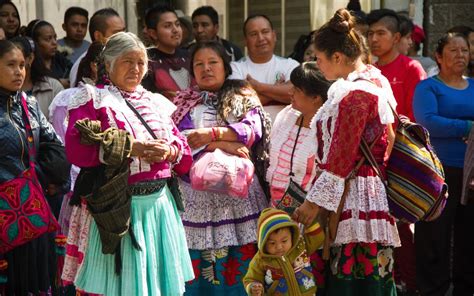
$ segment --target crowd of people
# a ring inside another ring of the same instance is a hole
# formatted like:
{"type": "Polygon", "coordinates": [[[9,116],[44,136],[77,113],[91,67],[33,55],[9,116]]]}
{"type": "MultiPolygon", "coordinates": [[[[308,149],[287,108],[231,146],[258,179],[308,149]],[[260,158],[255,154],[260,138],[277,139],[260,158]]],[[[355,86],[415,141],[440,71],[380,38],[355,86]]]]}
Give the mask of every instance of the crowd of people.
{"type": "Polygon", "coordinates": [[[112,8],[99,9],[92,14],[80,7],[70,7],[65,11],[63,27],[67,36],[57,41],[56,30],[47,20],[37,19],[22,27],[19,12],[13,1],[0,1],[0,145],[0,287],[0,295],[375,295],[474,295],[472,220],[474,189],[474,128],[474,29],[464,26],[447,28],[431,58],[418,55],[425,36],[422,28],[405,15],[383,8],[364,13],[357,1],[350,1],[347,8],[340,8],[324,26],[301,37],[289,57],[275,55],[276,31],[267,15],[249,15],[242,25],[247,55],[235,44],[218,36],[219,20],[217,11],[211,6],[198,7],[191,15],[192,27],[169,6],[161,4],[148,8],[144,16],[143,40],[127,31],[123,18],[112,8]],[[409,224],[394,217],[388,202],[385,171],[397,128],[397,113],[425,127],[444,171],[450,195],[439,219],[409,224]],[[366,159],[359,143],[367,143],[380,172],[366,159]],[[337,230],[332,236],[325,219],[337,212],[337,230]],[[286,197],[299,194],[302,200],[290,206],[286,197]],[[190,29],[195,41],[183,36],[190,29]],[[91,42],[84,40],[88,31],[91,42]]]}

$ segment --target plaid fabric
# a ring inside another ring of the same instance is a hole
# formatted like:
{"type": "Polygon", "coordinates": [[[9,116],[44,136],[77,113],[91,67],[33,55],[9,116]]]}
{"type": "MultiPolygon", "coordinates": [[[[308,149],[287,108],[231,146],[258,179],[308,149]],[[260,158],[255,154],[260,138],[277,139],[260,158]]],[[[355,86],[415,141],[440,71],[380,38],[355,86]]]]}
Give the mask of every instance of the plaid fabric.
{"type": "Polygon", "coordinates": [[[120,245],[121,238],[128,232],[130,226],[131,204],[131,196],[127,189],[127,182],[129,174],[128,163],[125,162],[123,166],[119,169],[114,177],[90,195],[86,197],[89,210],[97,225],[102,244],[102,252],[105,254],[113,254],[120,245]]]}
{"type": "Polygon", "coordinates": [[[110,128],[103,132],[100,129],[100,122],[84,119],[76,122],[75,126],[81,134],[81,143],[89,145],[95,145],[100,144],[103,151],[103,160],[106,164],[103,175],[96,177],[92,192],[86,196],[88,207],[97,225],[102,245],[102,252],[105,254],[114,254],[119,249],[121,238],[130,230],[131,200],[131,195],[127,189],[128,185],[129,170],[128,159],[131,152],[132,142],[132,138],[127,131],[110,128]]]}
{"type": "Polygon", "coordinates": [[[103,151],[103,160],[106,164],[115,168],[110,169],[115,170],[117,166],[121,166],[125,159],[130,157],[133,139],[129,132],[124,130],[120,130],[115,128],[110,128],[101,133],[101,126],[100,121],[92,121],[87,119],[76,121],[75,126],[81,134],[81,143],[88,145],[100,144],[103,151]]]}

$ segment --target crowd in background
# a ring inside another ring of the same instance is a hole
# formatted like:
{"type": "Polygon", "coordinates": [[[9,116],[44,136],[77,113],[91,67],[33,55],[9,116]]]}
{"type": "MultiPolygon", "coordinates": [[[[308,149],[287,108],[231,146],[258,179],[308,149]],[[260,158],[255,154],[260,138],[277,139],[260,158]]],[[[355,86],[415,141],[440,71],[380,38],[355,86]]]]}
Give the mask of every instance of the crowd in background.
{"type": "Polygon", "coordinates": [[[288,58],[275,55],[276,33],[271,19],[265,15],[250,15],[242,25],[247,55],[234,43],[219,36],[219,16],[213,6],[201,6],[192,13],[191,23],[166,4],[149,7],[144,16],[143,40],[128,32],[123,18],[112,8],[102,8],[92,13],[78,6],[66,9],[62,28],[55,28],[46,20],[36,19],[23,26],[17,7],[11,1],[0,1],[0,186],[0,229],[13,245],[0,245],[0,295],[405,295],[474,295],[473,213],[474,175],[472,156],[474,152],[474,29],[461,25],[447,29],[430,56],[419,55],[425,36],[424,30],[405,15],[385,8],[364,13],[358,1],[350,1],[346,9],[339,9],[325,25],[299,38],[288,58]],[[391,109],[428,129],[431,143],[443,166],[450,195],[442,215],[434,221],[410,224],[394,219],[388,205],[385,183],[359,150],[360,141],[367,141],[384,175],[397,123],[391,109]],[[214,166],[235,165],[248,175],[240,189],[236,184],[198,184],[198,172],[207,157],[214,157],[214,166]],[[324,255],[327,232],[316,222],[323,212],[336,212],[343,198],[337,233],[324,255]],[[295,188],[304,194],[304,200],[291,215],[278,210],[285,195],[295,188]],[[29,190],[11,181],[31,180],[29,190]],[[63,29],[67,36],[57,41],[56,31],[63,29]],[[18,195],[19,205],[8,199],[18,195]],[[84,40],[88,32],[91,42],[84,40]]]}

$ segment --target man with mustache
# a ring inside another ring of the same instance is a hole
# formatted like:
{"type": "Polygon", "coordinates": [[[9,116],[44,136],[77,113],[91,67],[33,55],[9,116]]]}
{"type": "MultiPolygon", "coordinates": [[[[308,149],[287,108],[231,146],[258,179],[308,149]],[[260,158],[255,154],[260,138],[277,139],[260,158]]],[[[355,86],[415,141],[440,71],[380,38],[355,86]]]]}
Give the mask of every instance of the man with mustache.
{"type": "Polygon", "coordinates": [[[293,70],[300,64],[293,59],[281,57],[274,55],[274,51],[276,40],[276,33],[270,20],[266,15],[252,15],[247,18],[243,25],[243,29],[245,41],[248,51],[248,56],[243,58],[236,62],[231,62],[232,70],[231,79],[245,79],[250,82],[252,86],[257,92],[264,108],[270,115],[274,119],[277,113],[290,103],[290,97],[289,92],[291,88],[290,75],[293,70]]]}

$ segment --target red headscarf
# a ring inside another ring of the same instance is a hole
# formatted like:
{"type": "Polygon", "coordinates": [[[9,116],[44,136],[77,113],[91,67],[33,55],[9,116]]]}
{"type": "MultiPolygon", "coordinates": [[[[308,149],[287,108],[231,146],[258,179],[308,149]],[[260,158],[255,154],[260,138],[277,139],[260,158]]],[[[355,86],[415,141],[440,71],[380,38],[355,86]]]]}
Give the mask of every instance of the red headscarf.
{"type": "Polygon", "coordinates": [[[423,28],[417,25],[415,25],[411,37],[414,43],[420,44],[421,43],[425,40],[425,34],[423,28]]]}

